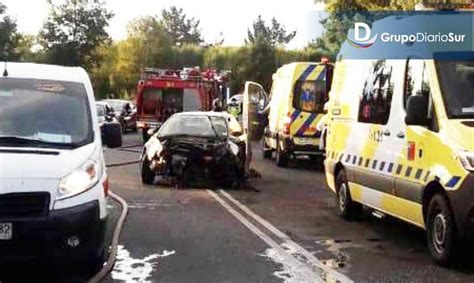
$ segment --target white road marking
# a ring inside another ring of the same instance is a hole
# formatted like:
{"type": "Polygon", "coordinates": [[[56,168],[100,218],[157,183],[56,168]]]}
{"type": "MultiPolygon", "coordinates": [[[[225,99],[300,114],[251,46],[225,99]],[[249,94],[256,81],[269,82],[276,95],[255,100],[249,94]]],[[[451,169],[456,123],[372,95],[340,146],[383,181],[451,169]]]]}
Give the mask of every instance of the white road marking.
{"type": "Polygon", "coordinates": [[[284,241],[285,249],[289,250],[294,251],[293,254],[297,254],[298,258],[302,256],[307,259],[305,261],[315,268],[323,270],[326,273],[325,280],[331,280],[343,282],[352,282],[352,280],[345,275],[334,270],[327,266],[310,252],[302,247],[291,239],[289,236],[282,232],[263,218],[256,214],[225,191],[221,190],[219,192],[231,202],[253,219],[271,232],[277,237],[284,241]]]}
{"type": "Polygon", "coordinates": [[[277,262],[282,264],[286,272],[285,274],[286,282],[323,282],[322,278],[306,265],[300,262],[283,249],[280,245],[254,225],[241,214],[238,212],[219,196],[214,192],[208,189],[208,193],[231,214],[252,232],[270,246],[272,251],[268,252],[271,258],[276,258],[275,253],[277,253],[277,262]]]}
{"type": "Polygon", "coordinates": [[[129,283],[134,282],[138,282],[142,283],[153,282],[150,279],[157,263],[157,259],[174,255],[177,251],[164,251],[160,254],[153,254],[146,257],[142,259],[132,258],[129,251],[125,249],[122,245],[118,245],[117,260],[113,271],[111,275],[113,280],[117,280],[129,283]]]}

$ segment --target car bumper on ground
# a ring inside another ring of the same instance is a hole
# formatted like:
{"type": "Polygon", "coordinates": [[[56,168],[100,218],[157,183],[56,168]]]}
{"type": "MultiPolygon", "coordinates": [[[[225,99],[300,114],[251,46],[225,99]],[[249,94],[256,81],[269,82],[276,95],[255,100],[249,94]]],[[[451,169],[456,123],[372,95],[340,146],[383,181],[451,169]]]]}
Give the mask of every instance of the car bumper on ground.
{"type": "Polygon", "coordinates": [[[455,219],[457,224],[459,234],[461,238],[465,240],[474,241],[474,173],[470,173],[463,181],[461,185],[457,190],[448,192],[455,219]]]}
{"type": "Polygon", "coordinates": [[[0,223],[12,223],[13,227],[13,232],[12,239],[0,241],[0,262],[20,261],[41,258],[45,257],[54,259],[81,260],[98,257],[104,250],[106,218],[100,219],[99,201],[94,201],[76,207],[49,212],[48,216],[36,218],[24,219],[0,219],[0,223]]]}

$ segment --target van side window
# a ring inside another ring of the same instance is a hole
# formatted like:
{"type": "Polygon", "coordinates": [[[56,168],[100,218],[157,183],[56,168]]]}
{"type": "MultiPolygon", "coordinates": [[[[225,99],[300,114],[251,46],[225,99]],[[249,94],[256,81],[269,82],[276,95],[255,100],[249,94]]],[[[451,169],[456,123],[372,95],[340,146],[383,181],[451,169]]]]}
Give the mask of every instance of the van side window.
{"type": "Polygon", "coordinates": [[[294,89],[293,108],[306,112],[317,113],[322,113],[324,106],[328,99],[327,94],[327,81],[325,78],[324,80],[308,81],[302,81],[300,80],[296,81],[294,89]]]}
{"type": "Polygon", "coordinates": [[[377,124],[387,124],[390,114],[394,85],[392,81],[392,75],[393,67],[386,62],[386,60],[378,60],[371,68],[365,80],[363,92],[360,98],[359,115],[359,122],[377,124]]]}
{"type": "Polygon", "coordinates": [[[438,126],[431,94],[431,90],[429,80],[429,75],[427,67],[423,60],[417,60],[413,59],[408,61],[406,69],[405,84],[404,95],[404,99],[403,103],[406,110],[406,108],[409,97],[414,95],[423,96],[427,98],[429,102],[428,116],[427,118],[431,120],[431,124],[430,129],[434,131],[438,131],[438,126]]]}
{"type": "Polygon", "coordinates": [[[407,66],[405,82],[405,86],[404,103],[405,109],[409,97],[413,95],[417,95],[424,96],[430,99],[431,93],[429,82],[429,76],[426,64],[424,64],[423,60],[409,60],[407,66]]]}

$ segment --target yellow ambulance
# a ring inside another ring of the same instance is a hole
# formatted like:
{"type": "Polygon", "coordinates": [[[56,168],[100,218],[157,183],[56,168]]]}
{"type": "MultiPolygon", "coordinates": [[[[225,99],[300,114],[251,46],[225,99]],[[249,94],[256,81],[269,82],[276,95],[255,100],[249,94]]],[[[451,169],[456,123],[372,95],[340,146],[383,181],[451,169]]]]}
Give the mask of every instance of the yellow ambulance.
{"type": "Polygon", "coordinates": [[[333,66],[325,59],[320,63],[307,63],[301,62],[284,65],[273,75],[273,82],[269,105],[268,125],[265,129],[262,141],[262,147],[264,158],[271,158],[273,152],[276,152],[276,164],[281,167],[287,166],[290,157],[297,155],[307,155],[314,158],[322,154],[319,148],[321,133],[317,128],[318,123],[324,114],[324,106],[328,99],[328,93],[330,89],[333,72],[333,66]]]}
{"type": "MultiPolygon", "coordinates": [[[[462,53],[464,60],[423,60],[414,58],[390,60],[357,60],[341,59],[336,63],[334,79],[330,97],[325,169],[328,186],[337,196],[340,215],[346,218],[354,217],[364,205],[379,215],[391,215],[426,230],[429,250],[436,262],[443,265],[451,263],[461,243],[473,239],[474,229],[474,51],[462,53]]],[[[441,56],[445,58],[461,58],[458,53],[441,56]]]]}

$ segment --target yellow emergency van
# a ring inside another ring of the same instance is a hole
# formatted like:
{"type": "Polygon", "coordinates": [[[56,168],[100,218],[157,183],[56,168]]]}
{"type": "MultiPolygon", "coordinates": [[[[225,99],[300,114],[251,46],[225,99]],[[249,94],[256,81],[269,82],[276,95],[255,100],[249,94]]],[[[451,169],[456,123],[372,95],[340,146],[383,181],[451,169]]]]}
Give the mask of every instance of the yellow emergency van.
{"type": "Polygon", "coordinates": [[[271,158],[272,152],[276,152],[276,164],[281,167],[287,166],[290,157],[296,155],[308,155],[315,158],[323,153],[319,148],[321,133],[317,128],[318,123],[324,114],[324,106],[328,99],[328,93],[330,89],[333,72],[333,66],[327,63],[326,59],[319,63],[307,63],[301,62],[284,65],[273,75],[273,83],[270,95],[268,122],[262,141],[262,147],[264,158],[271,158]]]}
{"type": "MultiPolygon", "coordinates": [[[[340,215],[346,218],[354,217],[364,205],[378,213],[393,216],[426,230],[429,250],[436,262],[443,265],[452,263],[460,244],[473,239],[474,231],[474,52],[470,51],[463,54],[469,60],[424,60],[412,58],[391,60],[359,60],[341,59],[336,63],[334,79],[330,97],[325,169],[328,186],[337,196],[340,215]]],[[[443,58],[460,58],[459,54],[444,54],[443,58]]]]}

